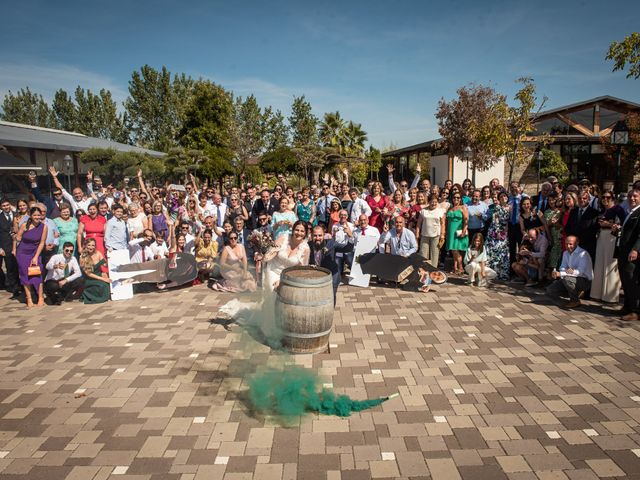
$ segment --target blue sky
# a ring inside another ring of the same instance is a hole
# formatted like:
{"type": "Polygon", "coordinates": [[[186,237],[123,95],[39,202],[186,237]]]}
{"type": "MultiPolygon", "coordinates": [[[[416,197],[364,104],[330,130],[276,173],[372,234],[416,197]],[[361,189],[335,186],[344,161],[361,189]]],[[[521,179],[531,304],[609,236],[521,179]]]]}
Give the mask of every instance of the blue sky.
{"type": "Polygon", "coordinates": [[[604,60],[608,44],[640,28],[640,2],[628,1],[475,1],[262,1],[161,1],[59,2],[23,0],[2,5],[4,22],[0,33],[0,95],[27,85],[49,99],[57,88],[74,89],[77,84],[90,89],[110,88],[117,100],[124,101],[131,72],[146,64],[213,80],[242,96],[254,93],[262,106],[271,105],[288,113],[293,96],[306,94],[319,118],[325,112],[339,110],[344,117],[363,124],[371,143],[379,147],[393,143],[401,147],[438,137],[435,113],[439,98],[453,99],[457,88],[470,82],[488,84],[511,97],[517,89],[516,77],[533,76],[540,95],[548,96],[548,109],[606,94],[640,103],[640,80],[626,79],[622,72],[611,73],[611,63],[604,60]]]}

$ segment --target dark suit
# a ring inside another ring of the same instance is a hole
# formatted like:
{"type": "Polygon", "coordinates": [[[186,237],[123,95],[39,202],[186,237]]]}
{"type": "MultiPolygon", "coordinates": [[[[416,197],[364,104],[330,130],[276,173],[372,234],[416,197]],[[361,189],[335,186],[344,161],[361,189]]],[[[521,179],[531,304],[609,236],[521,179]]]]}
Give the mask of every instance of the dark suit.
{"type": "Polygon", "coordinates": [[[309,242],[310,250],[309,265],[316,265],[327,269],[332,272],[332,277],[334,296],[334,304],[335,306],[337,289],[341,279],[341,274],[339,266],[336,260],[336,253],[339,252],[344,253],[352,251],[354,247],[352,243],[348,243],[345,245],[339,245],[335,243],[335,241],[330,239],[325,241],[324,245],[320,253],[320,260],[319,265],[316,261],[316,251],[313,242],[309,242]]]}
{"type": "Polygon", "coordinates": [[[539,193],[531,198],[533,208],[543,213],[549,208],[549,197],[544,197],[539,193]]]}
{"type": "Polygon", "coordinates": [[[6,288],[6,290],[13,293],[19,288],[18,268],[16,259],[12,253],[13,243],[13,238],[11,234],[14,215],[12,212],[8,220],[4,213],[0,211],[0,248],[4,250],[5,255],[0,257],[0,288],[6,288]],[[7,273],[5,274],[2,268],[4,262],[7,273]]]}
{"type": "Polygon", "coordinates": [[[634,262],[628,262],[629,253],[633,250],[640,252],[640,208],[636,208],[630,215],[623,225],[620,235],[619,245],[617,251],[618,267],[624,292],[624,311],[630,312],[640,313],[640,257],[634,262]]]}
{"type": "Polygon", "coordinates": [[[270,216],[275,212],[279,210],[279,206],[276,201],[272,196],[266,206],[261,198],[256,201],[252,210],[250,213],[250,218],[253,228],[257,223],[257,219],[260,213],[264,211],[270,216]]]}
{"type": "Polygon", "coordinates": [[[30,190],[35,197],[37,201],[43,203],[47,208],[47,217],[52,219],[60,217],[60,212],[58,204],[51,198],[43,195],[38,186],[34,187],[32,186],[30,190]]]}
{"type": "Polygon", "coordinates": [[[598,219],[599,215],[598,211],[591,207],[586,207],[580,216],[580,208],[574,208],[570,214],[566,224],[565,231],[567,236],[577,236],[580,246],[588,252],[591,257],[593,263],[595,263],[597,236],[599,229],[598,219]]]}
{"type": "Polygon", "coordinates": [[[258,195],[257,197],[256,195],[253,202],[248,198],[243,202],[243,204],[249,215],[249,220],[247,224],[247,226],[251,228],[251,229],[255,228],[253,214],[253,208],[259,199],[258,195]]]}

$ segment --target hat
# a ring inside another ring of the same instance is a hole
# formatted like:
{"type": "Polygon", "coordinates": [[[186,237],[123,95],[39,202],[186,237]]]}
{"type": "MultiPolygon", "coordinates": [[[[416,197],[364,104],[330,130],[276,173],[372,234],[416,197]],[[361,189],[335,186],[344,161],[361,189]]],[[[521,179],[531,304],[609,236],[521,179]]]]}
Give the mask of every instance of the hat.
{"type": "Polygon", "coordinates": [[[591,185],[590,179],[584,178],[579,181],[579,185],[591,185]]]}
{"type": "Polygon", "coordinates": [[[554,183],[558,182],[558,180],[556,176],[548,176],[546,180],[546,181],[550,183],[554,183]]]}

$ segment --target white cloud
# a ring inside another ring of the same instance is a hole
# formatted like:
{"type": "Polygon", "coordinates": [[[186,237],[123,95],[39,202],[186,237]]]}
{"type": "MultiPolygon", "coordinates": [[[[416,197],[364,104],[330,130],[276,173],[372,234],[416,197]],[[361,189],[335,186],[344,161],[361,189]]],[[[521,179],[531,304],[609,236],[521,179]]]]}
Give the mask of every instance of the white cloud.
{"type": "Polygon", "coordinates": [[[111,77],[79,68],[75,66],[59,63],[53,63],[38,61],[29,62],[25,61],[18,62],[0,61],[0,98],[3,98],[10,90],[14,93],[20,89],[28,86],[32,92],[42,94],[45,99],[50,101],[53,97],[56,90],[62,88],[71,94],[79,84],[83,88],[96,92],[103,88],[110,90],[115,101],[120,106],[128,94],[126,89],[116,83],[111,77]]]}

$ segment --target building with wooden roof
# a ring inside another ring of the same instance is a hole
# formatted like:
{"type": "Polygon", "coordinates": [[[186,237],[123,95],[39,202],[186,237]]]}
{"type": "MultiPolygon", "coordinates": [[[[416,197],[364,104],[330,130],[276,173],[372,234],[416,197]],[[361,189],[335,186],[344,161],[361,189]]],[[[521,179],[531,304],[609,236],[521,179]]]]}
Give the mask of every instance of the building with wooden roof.
{"type": "MultiPolygon", "coordinates": [[[[544,142],[545,147],[557,152],[568,165],[572,178],[577,179],[586,178],[605,187],[612,188],[617,181],[619,190],[633,181],[633,166],[622,164],[619,169],[615,157],[611,154],[610,139],[614,127],[631,113],[640,113],[640,104],[610,96],[602,96],[588,100],[541,112],[535,119],[535,129],[525,140],[534,148],[544,142]]],[[[397,169],[408,173],[421,154],[431,154],[431,180],[440,185],[448,178],[459,184],[466,178],[471,178],[466,161],[449,154],[442,138],[383,153],[383,157],[394,162],[397,169]]],[[[498,178],[502,183],[509,178],[505,163],[502,159],[487,172],[477,172],[476,181],[478,185],[488,184],[492,177],[498,178]]],[[[537,185],[537,168],[536,161],[516,169],[513,179],[518,180],[535,189],[537,185]]]]}

